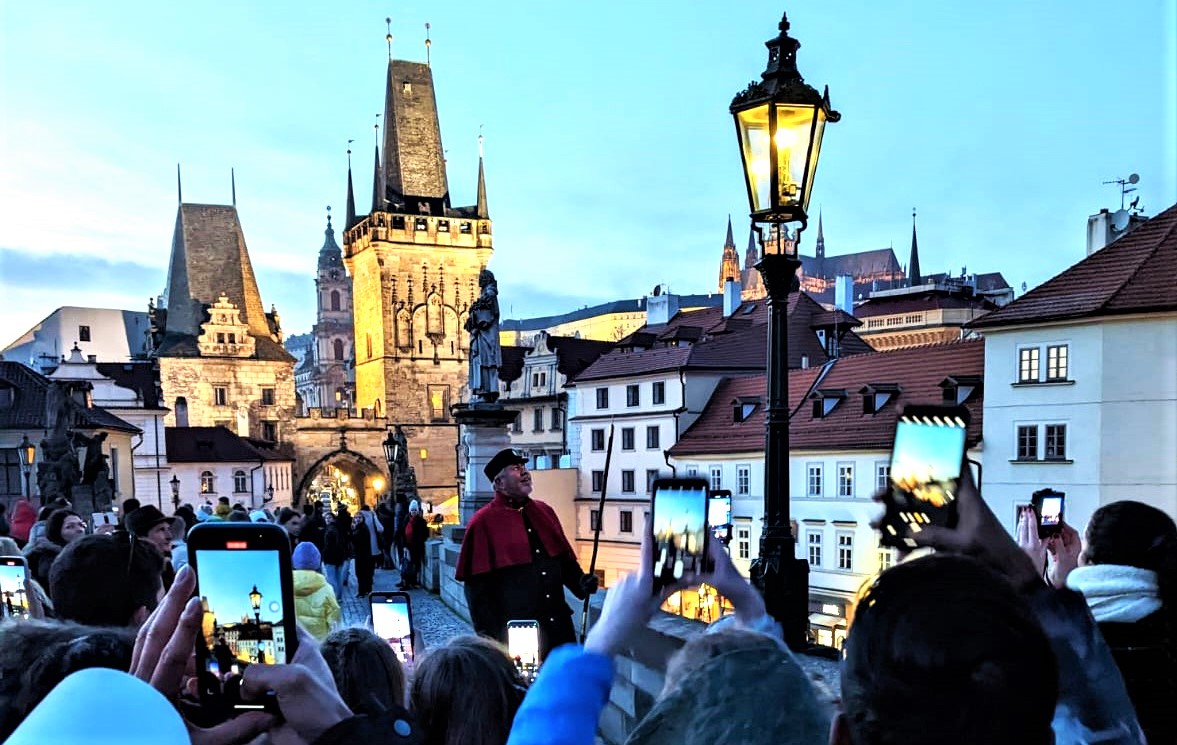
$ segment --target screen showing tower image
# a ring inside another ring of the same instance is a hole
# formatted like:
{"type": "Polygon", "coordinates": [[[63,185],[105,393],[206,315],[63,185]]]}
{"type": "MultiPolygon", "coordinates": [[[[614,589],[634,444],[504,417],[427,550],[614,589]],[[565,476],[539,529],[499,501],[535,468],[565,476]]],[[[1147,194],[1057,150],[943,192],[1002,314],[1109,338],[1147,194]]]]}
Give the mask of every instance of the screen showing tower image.
{"type": "Polygon", "coordinates": [[[0,617],[21,620],[27,620],[29,616],[29,604],[25,585],[26,569],[23,562],[19,562],[14,559],[8,563],[0,564],[0,617]]]}
{"type": "Polygon", "coordinates": [[[201,656],[205,670],[225,682],[251,664],[274,664],[287,662],[287,647],[279,553],[273,550],[202,550],[195,553],[198,570],[198,590],[203,612],[200,642],[206,651],[201,656]]]}
{"type": "Polygon", "coordinates": [[[701,481],[696,484],[690,482],[680,483],[665,483],[655,482],[652,510],[652,523],[655,542],[654,569],[655,582],[659,587],[673,584],[681,580],[685,575],[703,571],[702,564],[705,552],[706,541],[705,537],[708,495],[706,482],[701,481]]]}
{"type": "Polygon", "coordinates": [[[890,470],[890,480],[895,491],[910,496],[919,503],[932,508],[944,508],[954,501],[964,453],[966,424],[963,420],[955,417],[914,416],[901,418],[897,426],[890,470]]]}

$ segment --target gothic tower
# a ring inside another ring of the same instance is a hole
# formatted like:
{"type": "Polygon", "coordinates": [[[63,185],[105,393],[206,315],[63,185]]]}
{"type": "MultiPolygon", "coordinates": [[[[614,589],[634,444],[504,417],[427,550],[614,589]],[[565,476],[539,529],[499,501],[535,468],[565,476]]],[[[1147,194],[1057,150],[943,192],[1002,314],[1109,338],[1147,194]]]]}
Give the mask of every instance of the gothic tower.
{"type": "Polygon", "coordinates": [[[916,211],[913,207],[913,225],[911,245],[907,274],[908,281],[911,286],[917,286],[923,283],[920,267],[918,252],[918,247],[916,229],[916,211]]]}
{"type": "Polygon", "coordinates": [[[746,248],[742,274],[743,279],[741,296],[742,300],[758,300],[767,297],[767,291],[764,285],[762,276],[756,266],[760,259],[759,247],[757,243],[758,231],[752,226],[749,231],[748,243],[746,248]]]}
{"type": "Polygon", "coordinates": [[[352,314],[352,293],[351,280],[344,268],[341,249],[336,241],[329,210],[324,242],[319,252],[316,283],[317,297],[317,318],[312,330],[312,345],[307,357],[296,373],[299,392],[306,408],[350,408],[354,393],[354,380],[351,374],[350,364],[354,351],[354,330],[352,314]]]}
{"type": "Polygon", "coordinates": [[[724,293],[726,284],[729,279],[736,282],[741,282],[739,259],[734,242],[730,214],[728,219],[726,236],[720,266],[717,292],[722,295],[724,293]]]}
{"type": "MultiPolygon", "coordinates": [[[[344,234],[343,260],[352,277],[354,323],[356,408],[369,409],[403,427],[408,439],[410,459],[425,498],[442,498],[455,494],[457,430],[449,406],[462,400],[467,381],[468,334],[464,329],[468,307],[478,293],[478,276],[492,255],[491,221],[488,216],[481,158],[475,206],[453,207],[446,172],[432,74],[427,64],[390,59],[386,79],[383,150],[377,149],[372,212],[356,218],[344,234]]],[[[348,205],[354,204],[354,195],[348,194],[348,205]]]]}

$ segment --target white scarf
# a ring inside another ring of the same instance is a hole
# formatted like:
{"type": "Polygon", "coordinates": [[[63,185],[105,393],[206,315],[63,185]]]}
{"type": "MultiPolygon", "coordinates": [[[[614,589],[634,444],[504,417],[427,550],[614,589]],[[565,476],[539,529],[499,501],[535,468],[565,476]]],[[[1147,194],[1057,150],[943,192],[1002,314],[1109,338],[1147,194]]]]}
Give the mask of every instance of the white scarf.
{"type": "Polygon", "coordinates": [[[1066,580],[1067,587],[1083,594],[1096,622],[1136,622],[1161,609],[1161,602],[1158,596],[1157,575],[1155,571],[1120,565],[1105,564],[1081,566],[1071,571],[1066,580]]]}

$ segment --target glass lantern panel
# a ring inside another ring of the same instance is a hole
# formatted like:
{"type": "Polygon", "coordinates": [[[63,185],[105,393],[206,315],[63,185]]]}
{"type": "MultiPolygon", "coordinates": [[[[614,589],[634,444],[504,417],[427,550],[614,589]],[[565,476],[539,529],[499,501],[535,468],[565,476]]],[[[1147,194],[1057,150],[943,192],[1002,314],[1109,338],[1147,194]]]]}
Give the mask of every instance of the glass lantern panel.
{"type": "Polygon", "coordinates": [[[792,104],[776,104],[776,127],[774,138],[776,146],[778,181],[778,204],[783,207],[803,206],[803,202],[807,202],[807,196],[803,194],[807,174],[806,170],[814,115],[818,107],[792,104]]]}
{"type": "Polygon", "coordinates": [[[808,171],[804,191],[804,210],[808,213],[810,199],[813,193],[813,183],[820,152],[826,119],[826,111],[818,107],[816,120],[813,131],[813,142],[808,160],[808,171]]]}
{"type": "Polygon", "coordinates": [[[753,213],[771,208],[770,140],[768,115],[770,107],[766,104],[754,108],[738,112],[736,116],[742,150],[743,162],[752,202],[753,213]]]}

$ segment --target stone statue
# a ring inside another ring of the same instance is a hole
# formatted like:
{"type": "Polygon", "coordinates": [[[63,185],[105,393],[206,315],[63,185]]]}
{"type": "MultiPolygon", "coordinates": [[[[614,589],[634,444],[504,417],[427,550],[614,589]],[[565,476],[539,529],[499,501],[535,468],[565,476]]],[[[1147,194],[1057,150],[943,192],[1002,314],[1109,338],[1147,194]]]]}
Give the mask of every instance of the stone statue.
{"type": "Polygon", "coordinates": [[[37,468],[38,491],[43,505],[58,497],[71,498],[73,489],[80,479],[81,473],[69,428],[73,421],[73,414],[70,397],[66,387],[59,382],[53,380],[46,390],[46,418],[48,429],[41,443],[42,458],[37,468]]]}
{"type": "Polygon", "coordinates": [[[484,268],[479,275],[480,297],[471,304],[465,330],[470,331],[469,384],[472,404],[488,404],[496,402],[498,397],[498,374],[502,359],[499,335],[499,312],[497,283],[492,273],[484,268]]]}

